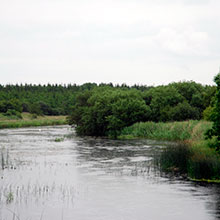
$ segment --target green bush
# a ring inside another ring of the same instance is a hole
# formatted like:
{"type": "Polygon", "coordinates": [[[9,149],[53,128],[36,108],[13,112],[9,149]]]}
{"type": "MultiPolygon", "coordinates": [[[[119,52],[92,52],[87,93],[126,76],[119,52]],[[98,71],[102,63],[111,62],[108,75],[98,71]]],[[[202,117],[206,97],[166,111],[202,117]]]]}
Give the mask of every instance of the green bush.
{"type": "Polygon", "coordinates": [[[212,119],[213,115],[212,117],[213,107],[212,106],[208,106],[203,112],[203,119],[208,121],[212,121],[212,119]]]}
{"type": "Polygon", "coordinates": [[[117,136],[121,129],[134,123],[139,121],[143,121],[148,119],[150,115],[150,109],[145,103],[140,92],[134,89],[133,90],[123,89],[119,89],[108,87],[101,88],[97,88],[89,92],[87,91],[79,95],[76,100],[76,104],[68,118],[69,124],[76,124],[76,132],[81,135],[104,136],[109,135],[115,138],[117,136]]]}

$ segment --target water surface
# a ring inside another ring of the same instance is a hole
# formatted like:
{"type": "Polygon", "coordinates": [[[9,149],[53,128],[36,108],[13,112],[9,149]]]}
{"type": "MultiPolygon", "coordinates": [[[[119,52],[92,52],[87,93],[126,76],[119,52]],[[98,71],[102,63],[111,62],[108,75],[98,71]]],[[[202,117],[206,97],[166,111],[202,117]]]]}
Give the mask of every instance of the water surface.
{"type": "Polygon", "coordinates": [[[0,168],[0,220],[16,219],[25,220],[70,220],[74,219],[79,220],[153,220],[181,220],[192,219],[207,220],[220,219],[220,188],[216,185],[201,185],[177,178],[166,177],[159,172],[153,161],[153,157],[159,153],[164,144],[151,141],[118,141],[98,138],[76,137],[73,130],[66,126],[11,129],[0,130],[0,168]]]}

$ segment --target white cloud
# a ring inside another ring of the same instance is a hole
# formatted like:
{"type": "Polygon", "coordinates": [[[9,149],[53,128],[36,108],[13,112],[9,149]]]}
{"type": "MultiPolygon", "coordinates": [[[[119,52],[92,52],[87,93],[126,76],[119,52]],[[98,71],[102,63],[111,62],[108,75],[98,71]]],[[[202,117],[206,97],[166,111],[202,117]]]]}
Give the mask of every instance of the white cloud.
{"type": "Polygon", "coordinates": [[[165,0],[95,0],[91,1],[87,0],[78,1],[74,0],[40,0],[36,1],[24,0],[1,0],[0,15],[0,49],[1,79],[7,79],[1,75],[6,72],[8,76],[17,75],[8,80],[22,79],[45,81],[54,80],[78,82],[89,81],[99,81],[138,82],[164,83],[178,79],[194,79],[193,75],[197,77],[196,71],[203,75],[203,83],[211,83],[213,78],[208,71],[212,72],[217,71],[220,61],[219,48],[220,42],[220,17],[219,13],[220,1],[214,0],[165,0]]]}

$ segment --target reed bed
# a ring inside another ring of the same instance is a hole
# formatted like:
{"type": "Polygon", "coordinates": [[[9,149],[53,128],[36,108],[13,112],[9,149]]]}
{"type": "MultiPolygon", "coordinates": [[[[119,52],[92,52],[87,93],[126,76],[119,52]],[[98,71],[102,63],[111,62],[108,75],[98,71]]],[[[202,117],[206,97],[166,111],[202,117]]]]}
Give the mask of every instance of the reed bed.
{"type": "Polygon", "coordinates": [[[129,127],[124,128],[121,132],[120,136],[118,137],[121,139],[128,139],[141,138],[158,140],[175,141],[195,140],[199,140],[204,139],[204,133],[207,129],[211,128],[212,124],[212,122],[191,120],[192,121],[177,122],[173,122],[165,123],[161,122],[157,123],[153,122],[143,122],[137,123],[129,127]]]}
{"type": "Polygon", "coordinates": [[[166,147],[163,151],[159,159],[158,163],[162,171],[169,172],[176,174],[183,174],[192,180],[198,181],[215,182],[220,182],[220,154],[216,152],[215,148],[211,148],[212,144],[210,140],[205,140],[204,133],[212,126],[212,122],[202,121],[194,121],[190,121],[178,122],[162,123],[146,122],[137,123],[133,125],[122,130],[119,138],[124,139],[142,138],[149,139],[171,141],[175,141],[177,144],[166,147]]]}

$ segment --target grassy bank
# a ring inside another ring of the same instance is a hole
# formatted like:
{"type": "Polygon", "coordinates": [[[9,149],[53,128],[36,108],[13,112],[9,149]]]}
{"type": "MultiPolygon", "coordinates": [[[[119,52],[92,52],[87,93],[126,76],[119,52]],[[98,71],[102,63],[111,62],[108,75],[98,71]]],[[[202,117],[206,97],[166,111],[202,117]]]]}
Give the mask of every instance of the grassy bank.
{"type": "Polygon", "coordinates": [[[186,174],[190,179],[198,181],[219,182],[220,178],[220,155],[211,147],[212,143],[210,140],[205,140],[204,134],[206,130],[212,126],[212,122],[202,121],[187,121],[183,122],[161,123],[145,122],[147,123],[137,123],[133,125],[122,130],[121,134],[118,138],[125,139],[142,138],[158,140],[174,141],[178,143],[169,147],[165,148],[159,159],[159,163],[162,170],[176,173],[182,173],[186,174]]]}
{"type": "Polygon", "coordinates": [[[209,128],[211,128],[212,124],[211,122],[203,121],[194,121],[190,121],[162,123],[164,122],[157,123],[153,122],[143,122],[137,123],[129,127],[124,128],[121,133],[119,137],[119,138],[123,139],[127,139],[142,138],[158,140],[175,141],[188,141],[186,140],[194,141],[203,140],[204,138],[204,132],[209,128]]]}
{"type": "Polygon", "coordinates": [[[21,119],[14,117],[8,117],[1,114],[0,117],[0,129],[7,128],[18,128],[23,127],[40,126],[59,125],[67,124],[66,120],[66,116],[38,116],[27,113],[23,113],[21,114],[22,118],[21,119]]]}

